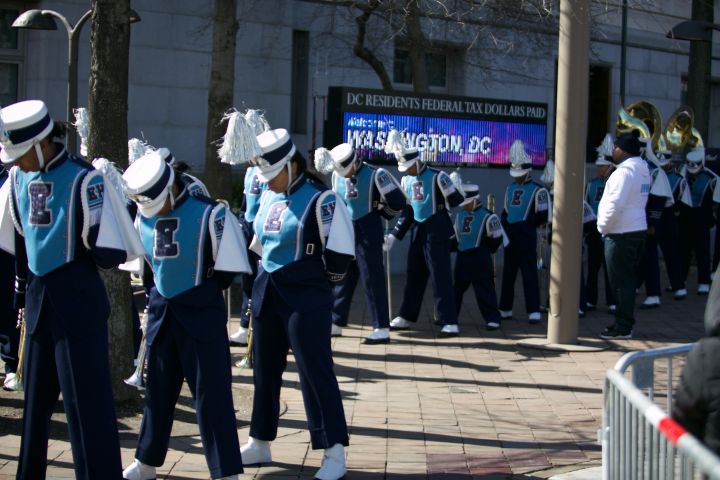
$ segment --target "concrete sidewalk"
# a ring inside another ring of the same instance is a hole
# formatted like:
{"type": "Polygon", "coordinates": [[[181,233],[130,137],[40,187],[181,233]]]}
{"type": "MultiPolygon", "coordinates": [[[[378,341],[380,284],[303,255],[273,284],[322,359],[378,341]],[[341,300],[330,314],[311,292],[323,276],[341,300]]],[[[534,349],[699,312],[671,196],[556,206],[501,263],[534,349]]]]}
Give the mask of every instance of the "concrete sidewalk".
{"type": "MultiPolygon", "coordinates": [[[[517,341],[546,337],[547,322],[529,326],[522,309],[522,294],[516,295],[516,319],[505,321],[500,331],[486,332],[472,292],[467,291],[460,319],[461,337],[450,339],[437,339],[438,327],[432,325],[431,293],[426,291],[424,312],[414,331],[394,332],[390,345],[364,345],[360,342],[370,331],[362,287],[357,292],[348,328],[343,329],[343,336],[333,339],[336,367],[351,437],[347,453],[348,479],[437,479],[502,478],[539,479],[599,465],[601,452],[596,439],[602,416],[602,388],[605,373],[625,352],[695,341],[702,335],[702,318],[706,297],[696,296],[693,282],[686,301],[674,301],[667,293],[659,310],[638,310],[635,339],[607,343],[596,336],[613,319],[604,311],[590,312],[579,324],[581,344],[606,348],[597,352],[575,353],[541,350],[519,346],[517,341]]],[[[294,358],[290,355],[282,397],[286,408],[281,417],[279,437],[273,444],[273,465],[247,469],[242,479],[311,478],[321,462],[322,451],[311,451],[294,358]]],[[[180,402],[170,451],[158,478],[186,479],[209,478],[187,388],[180,402]]],[[[73,478],[72,459],[62,412],[54,416],[47,478],[73,478]]],[[[18,418],[2,418],[0,425],[0,479],[14,478],[19,445],[18,418]]],[[[131,463],[137,438],[137,416],[120,417],[123,465],[131,463]]],[[[252,371],[234,368],[234,387],[245,406],[252,390],[252,371]]],[[[238,411],[239,442],[247,441],[249,411],[238,411]]],[[[394,311],[398,310],[405,278],[394,277],[394,311]]],[[[0,391],[0,405],[17,405],[22,395],[0,391]]],[[[232,348],[233,361],[242,357],[244,349],[232,348]]]]}

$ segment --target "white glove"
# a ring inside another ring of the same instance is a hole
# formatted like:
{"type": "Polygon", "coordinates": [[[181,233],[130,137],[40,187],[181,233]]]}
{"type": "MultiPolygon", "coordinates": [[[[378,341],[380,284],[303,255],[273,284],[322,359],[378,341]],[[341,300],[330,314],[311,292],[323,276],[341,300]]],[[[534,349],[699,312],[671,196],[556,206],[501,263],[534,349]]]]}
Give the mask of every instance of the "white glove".
{"type": "Polygon", "coordinates": [[[396,239],[396,237],[391,234],[387,234],[384,238],[383,249],[385,252],[390,251],[396,239]]]}

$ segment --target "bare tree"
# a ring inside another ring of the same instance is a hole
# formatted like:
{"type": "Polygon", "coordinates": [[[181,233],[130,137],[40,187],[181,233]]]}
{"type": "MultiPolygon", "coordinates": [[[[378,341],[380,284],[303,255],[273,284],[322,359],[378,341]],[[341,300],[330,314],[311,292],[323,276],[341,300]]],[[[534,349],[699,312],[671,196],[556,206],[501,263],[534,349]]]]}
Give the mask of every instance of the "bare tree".
{"type": "Polygon", "coordinates": [[[236,16],[237,0],[215,0],[213,14],[213,33],[212,54],[208,95],[208,111],[206,131],[205,173],[204,180],[212,196],[230,200],[232,193],[232,174],[230,165],[221,163],[218,159],[217,150],[217,142],[224,134],[225,123],[221,121],[223,114],[233,107],[233,100],[234,96],[236,35],[238,30],[238,22],[236,16]]]}
{"type": "MultiPolygon", "coordinates": [[[[127,166],[128,153],[127,146],[128,130],[127,126],[129,42],[129,0],[92,0],[91,35],[91,55],[88,108],[89,119],[88,158],[104,157],[116,162],[123,167],[127,166]]],[[[138,398],[136,390],[126,385],[123,380],[132,370],[133,351],[132,347],[131,296],[129,277],[127,273],[114,269],[102,273],[111,307],[111,314],[108,321],[111,379],[116,402],[124,402],[138,398]]]]}

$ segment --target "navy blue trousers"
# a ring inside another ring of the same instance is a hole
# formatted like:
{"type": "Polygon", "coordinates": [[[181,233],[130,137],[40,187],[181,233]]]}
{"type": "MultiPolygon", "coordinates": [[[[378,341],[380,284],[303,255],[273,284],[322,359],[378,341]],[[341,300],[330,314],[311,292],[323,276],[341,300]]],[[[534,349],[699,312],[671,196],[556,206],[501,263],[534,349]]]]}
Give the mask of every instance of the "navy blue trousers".
{"type": "Polygon", "coordinates": [[[514,286],[518,270],[521,272],[527,313],[539,312],[539,283],[537,269],[537,244],[535,230],[533,227],[532,234],[525,237],[513,234],[510,238],[510,242],[504,251],[504,260],[499,309],[505,311],[512,311],[514,302],[514,286]]]}
{"type": "Polygon", "coordinates": [[[647,235],[641,261],[640,272],[638,276],[639,284],[645,283],[646,296],[661,296],[660,277],[658,249],[659,243],[658,241],[660,230],[659,227],[653,235],[647,235]]]}
{"type": "Polygon", "coordinates": [[[201,342],[190,336],[176,319],[169,307],[160,330],[148,347],[146,401],[135,458],[148,465],[160,466],[164,463],[170,439],[175,407],[184,379],[186,379],[192,395],[204,451],[209,470],[213,479],[243,472],[231,387],[231,370],[228,338],[224,324],[208,323],[208,327],[217,329],[211,341],[201,342]]]}
{"type": "Polygon", "coordinates": [[[25,394],[22,437],[17,475],[18,479],[36,480],[45,478],[46,472],[48,437],[50,418],[62,392],[73,456],[76,478],[80,480],[115,479],[122,478],[119,441],[109,372],[108,351],[108,331],[105,319],[99,319],[90,331],[67,331],[49,301],[45,300],[40,317],[34,332],[26,335],[23,381],[25,394]]]}
{"type": "Polygon", "coordinates": [[[500,315],[498,310],[492,259],[490,252],[483,246],[457,254],[454,273],[454,295],[458,316],[462,303],[464,292],[472,285],[480,311],[486,323],[491,322],[500,323],[500,315]]]}
{"type": "Polygon", "coordinates": [[[710,284],[710,228],[699,220],[699,216],[692,215],[681,223],[680,234],[680,249],[683,256],[682,260],[683,262],[682,279],[687,279],[693,252],[694,252],[697,265],[698,279],[698,284],[710,284]]]}
{"type": "Polygon", "coordinates": [[[282,385],[282,375],[286,368],[288,351],[292,347],[297,367],[311,441],[313,449],[329,448],[338,442],[346,446],[350,443],[339,387],[334,373],[330,338],[331,316],[330,305],[322,306],[307,312],[295,312],[275,290],[272,282],[268,282],[260,315],[252,319],[254,368],[253,375],[255,389],[251,420],[250,437],[271,442],[277,436],[280,408],[280,393],[282,385]]]}
{"type": "Polygon", "coordinates": [[[425,226],[421,224],[412,228],[411,233],[411,241],[407,258],[407,280],[404,290],[403,301],[399,312],[400,316],[409,321],[416,322],[419,316],[428,276],[431,280],[438,319],[444,325],[457,324],[457,313],[453,291],[449,239],[428,239],[425,226]]]}
{"type": "Polygon", "coordinates": [[[352,297],[359,279],[361,280],[364,288],[368,311],[374,328],[389,328],[388,296],[384,269],[382,245],[383,241],[382,231],[380,227],[375,235],[370,235],[365,232],[361,235],[356,226],[355,231],[356,246],[355,255],[356,261],[350,263],[347,273],[342,283],[334,288],[334,294],[335,300],[332,313],[332,322],[339,326],[347,326],[352,297]]]}
{"type": "Polygon", "coordinates": [[[605,290],[605,299],[606,305],[613,305],[617,303],[614,297],[609,281],[602,237],[596,230],[587,233],[586,242],[588,249],[588,269],[586,286],[587,298],[587,302],[596,306],[598,305],[598,276],[602,268],[603,273],[605,290]]]}
{"type": "Polygon", "coordinates": [[[660,231],[657,240],[664,259],[671,287],[674,292],[685,288],[682,262],[679,247],[677,218],[673,206],[662,211],[660,231]]]}
{"type": "Polygon", "coordinates": [[[14,307],[15,260],[13,256],[0,249],[0,357],[3,361],[5,365],[5,373],[15,372],[17,368],[20,334],[17,326],[18,312],[14,307]]]}

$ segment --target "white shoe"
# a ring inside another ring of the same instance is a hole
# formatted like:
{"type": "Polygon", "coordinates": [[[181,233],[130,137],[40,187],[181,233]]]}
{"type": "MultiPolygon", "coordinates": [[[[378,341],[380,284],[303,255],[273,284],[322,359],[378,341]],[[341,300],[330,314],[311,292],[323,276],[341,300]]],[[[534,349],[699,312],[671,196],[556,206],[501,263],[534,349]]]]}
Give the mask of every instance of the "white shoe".
{"type": "Polygon", "coordinates": [[[489,330],[496,330],[500,328],[500,323],[498,322],[492,322],[492,321],[486,323],[486,329],[489,330]]]}
{"type": "Polygon", "coordinates": [[[273,462],[270,447],[271,442],[256,439],[250,436],[247,443],[241,447],[241,454],[243,465],[253,465],[273,462]]]}
{"type": "Polygon", "coordinates": [[[704,295],[709,293],[709,284],[699,284],[697,293],[700,295],[704,295]]]}
{"type": "Polygon", "coordinates": [[[608,309],[609,313],[613,314],[615,313],[617,309],[617,305],[613,304],[611,305],[609,305],[608,309]]]}
{"type": "Polygon", "coordinates": [[[389,328],[378,328],[374,329],[372,333],[366,337],[363,343],[368,344],[374,344],[389,343],[390,339],[389,328]]]}
{"type": "Polygon", "coordinates": [[[231,335],[230,335],[229,339],[231,344],[246,346],[248,342],[249,329],[244,327],[240,326],[237,332],[231,335]]]}
{"type": "Polygon", "coordinates": [[[681,300],[686,298],[687,296],[687,289],[680,289],[674,292],[674,298],[677,300],[681,300]]]}
{"type": "Polygon", "coordinates": [[[410,322],[402,317],[398,316],[393,319],[390,323],[390,330],[405,330],[409,329],[414,323],[410,322]]]}
{"type": "Polygon", "coordinates": [[[239,480],[239,475],[237,474],[233,475],[227,476],[224,477],[221,477],[214,480],[239,480]]]}
{"type": "Polygon", "coordinates": [[[331,323],[331,336],[334,337],[342,336],[342,327],[337,325],[333,323],[332,325],[331,323]]]}
{"type": "Polygon", "coordinates": [[[123,471],[123,479],[128,480],[154,480],[156,477],[156,467],[146,465],[139,461],[140,460],[135,459],[132,464],[123,471]]]}
{"type": "Polygon", "coordinates": [[[502,319],[508,319],[512,318],[512,310],[508,311],[500,310],[498,310],[502,319]]]}
{"type": "Polygon", "coordinates": [[[528,315],[529,323],[533,324],[538,323],[541,321],[541,313],[539,312],[533,312],[528,315]]]}
{"type": "Polygon", "coordinates": [[[648,296],[645,300],[641,305],[640,307],[641,309],[645,309],[656,308],[660,306],[660,300],[658,296],[648,296]]]}
{"type": "Polygon", "coordinates": [[[345,459],[344,445],[337,443],[329,448],[325,449],[321,467],[315,474],[314,478],[320,480],[337,480],[345,476],[347,471],[345,459]]]}
{"type": "Polygon", "coordinates": [[[16,373],[7,373],[2,388],[7,391],[18,391],[22,390],[22,385],[19,378],[17,377],[16,373]]]}
{"type": "Polygon", "coordinates": [[[438,337],[442,338],[455,337],[459,335],[459,328],[457,324],[447,324],[442,327],[438,337]]]}

